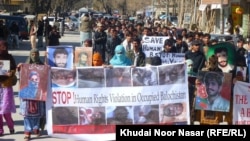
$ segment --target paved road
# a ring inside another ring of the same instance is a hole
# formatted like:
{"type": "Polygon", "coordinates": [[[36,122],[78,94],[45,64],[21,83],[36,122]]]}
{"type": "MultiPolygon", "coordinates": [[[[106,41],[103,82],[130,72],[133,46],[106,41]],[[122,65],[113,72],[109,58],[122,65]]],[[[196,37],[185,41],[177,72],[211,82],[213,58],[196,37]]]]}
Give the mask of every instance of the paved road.
{"type": "MultiPolygon", "coordinates": [[[[17,93],[19,90],[19,85],[18,82],[16,86],[14,86],[15,96],[15,100],[17,109],[17,113],[13,114],[13,118],[15,122],[15,134],[11,135],[9,134],[9,130],[6,125],[5,123],[4,129],[5,133],[3,137],[0,137],[0,141],[22,141],[24,137],[24,134],[23,129],[24,131],[23,122],[23,117],[18,114],[19,110],[19,99],[17,95],[17,93]]],[[[20,49],[10,49],[10,53],[14,56],[15,59],[17,64],[21,62],[24,62],[29,54],[29,50],[31,49],[31,46],[29,41],[22,41],[20,44],[20,49]]],[[[75,32],[66,32],[62,37],[60,40],[61,45],[66,45],[79,46],[79,33],[75,32]]],[[[32,140],[39,141],[67,141],[71,139],[67,139],[53,138],[47,135],[46,131],[45,131],[42,136],[38,138],[34,136],[33,138],[32,136],[32,140]]],[[[44,56],[45,50],[45,48],[41,49],[40,47],[40,52],[41,56],[44,56]]],[[[41,58],[44,59],[44,57],[41,58]]]]}

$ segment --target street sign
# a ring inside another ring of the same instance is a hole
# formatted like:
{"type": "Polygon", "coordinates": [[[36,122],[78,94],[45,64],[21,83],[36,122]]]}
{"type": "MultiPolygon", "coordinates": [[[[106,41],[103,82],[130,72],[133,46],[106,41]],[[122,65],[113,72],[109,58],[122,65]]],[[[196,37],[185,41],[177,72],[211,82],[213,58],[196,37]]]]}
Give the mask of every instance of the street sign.
{"type": "Polygon", "coordinates": [[[202,0],[201,3],[202,4],[221,4],[222,1],[223,1],[223,4],[226,5],[228,4],[228,0],[206,0],[202,0]]]}
{"type": "Polygon", "coordinates": [[[190,24],[191,20],[191,13],[184,13],[184,18],[183,23],[186,24],[190,24]]]}

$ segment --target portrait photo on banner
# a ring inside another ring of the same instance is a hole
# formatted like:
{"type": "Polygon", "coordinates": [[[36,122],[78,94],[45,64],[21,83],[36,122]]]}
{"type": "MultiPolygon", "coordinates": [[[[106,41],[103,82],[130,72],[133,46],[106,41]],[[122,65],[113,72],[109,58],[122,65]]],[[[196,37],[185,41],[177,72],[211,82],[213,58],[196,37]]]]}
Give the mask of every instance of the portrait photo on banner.
{"type": "Polygon", "coordinates": [[[93,48],[91,47],[75,47],[75,51],[74,52],[75,56],[74,61],[75,67],[81,67],[92,66],[92,60],[93,48]]]}
{"type": "Polygon", "coordinates": [[[74,63],[73,65],[74,50],[72,46],[48,46],[47,49],[47,64],[51,66],[52,67],[57,67],[64,68],[73,69],[74,63]]]}
{"type": "Polygon", "coordinates": [[[160,124],[177,125],[187,125],[188,121],[187,114],[186,108],[187,110],[187,103],[185,102],[180,102],[176,103],[172,103],[160,104],[159,112],[160,118],[160,124]]]}
{"type": "Polygon", "coordinates": [[[82,68],[77,68],[77,87],[80,88],[98,88],[105,87],[104,67],[94,67],[96,68],[90,67],[86,67],[82,68]]]}
{"type": "Polygon", "coordinates": [[[159,124],[159,105],[141,105],[139,106],[134,106],[133,110],[134,116],[134,124],[159,124]]]}
{"type": "Polygon", "coordinates": [[[23,99],[37,100],[42,101],[46,101],[47,97],[47,90],[50,85],[49,76],[50,76],[49,71],[50,73],[50,67],[46,65],[27,64],[23,64],[20,73],[20,86],[19,97],[23,99]]]}
{"type": "Polygon", "coordinates": [[[129,125],[133,124],[133,107],[131,106],[108,106],[106,110],[107,110],[107,116],[106,114],[107,120],[107,124],[118,125],[129,125]]]}
{"type": "Polygon", "coordinates": [[[4,76],[8,74],[7,73],[10,69],[10,61],[8,60],[0,60],[0,76],[4,76]]]}
{"type": "Polygon", "coordinates": [[[232,85],[232,75],[231,73],[227,73],[211,71],[199,71],[197,77],[196,95],[195,102],[195,109],[198,110],[216,111],[225,112],[229,112],[230,108],[230,104],[232,85]]]}
{"type": "Polygon", "coordinates": [[[52,67],[51,70],[51,76],[52,88],[59,87],[69,88],[73,88],[76,87],[76,81],[77,77],[76,74],[76,70],[74,69],[68,69],[64,68],[52,67]]]}
{"type": "Polygon", "coordinates": [[[244,81],[246,81],[247,73],[247,67],[239,66],[237,66],[236,69],[236,76],[237,80],[242,81],[246,82],[244,81]]]}
{"type": "Polygon", "coordinates": [[[226,73],[231,72],[235,69],[236,59],[236,55],[235,46],[230,42],[222,42],[224,43],[220,43],[213,45],[209,46],[209,48],[206,56],[207,60],[214,55],[217,57],[218,61],[218,66],[222,71],[226,73]]]}
{"type": "Polygon", "coordinates": [[[183,83],[183,84],[187,81],[187,77],[185,77],[185,74],[186,66],[183,62],[182,64],[173,64],[169,65],[169,64],[159,66],[158,68],[159,74],[159,85],[172,84],[176,84],[183,83]]]}
{"type": "Polygon", "coordinates": [[[133,86],[153,86],[158,85],[158,68],[154,66],[149,66],[151,67],[140,67],[132,68],[132,82],[133,86]]]}
{"type": "Polygon", "coordinates": [[[52,121],[53,125],[67,125],[72,124],[77,125],[78,123],[78,107],[56,107],[52,109],[52,121]]]}
{"type": "Polygon", "coordinates": [[[106,125],[106,112],[105,107],[79,107],[79,125],[106,125]]]}
{"type": "Polygon", "coordinates": [[[107,68],[105,69],[106,79],[106,87],[121,87],[132,86],[131,72],[131,68],[129,67],[115,67],[111,68],[107,68]]]}

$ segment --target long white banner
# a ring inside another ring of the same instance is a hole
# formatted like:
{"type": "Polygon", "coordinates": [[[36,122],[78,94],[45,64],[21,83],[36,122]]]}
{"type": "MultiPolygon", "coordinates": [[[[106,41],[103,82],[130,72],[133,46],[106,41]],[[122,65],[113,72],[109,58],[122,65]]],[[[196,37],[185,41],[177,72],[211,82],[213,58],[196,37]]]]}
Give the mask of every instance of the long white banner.
{"type": "Polygon", "coordinates": [[[60,68],[51,68],[52,93],[48,95],[47,107],[47,128],[49,135],[57,137],[92,141],[115,140],[115,125],[124,124],[130,125],[135,124],[159,124],[182,125],[190,124],[188,87],[186,67],[185,63],[177,63],[168,65],[145,67],[115,67],[111,68],[95,67],[80,67],[75,70],[64,69],[60,68]]]}

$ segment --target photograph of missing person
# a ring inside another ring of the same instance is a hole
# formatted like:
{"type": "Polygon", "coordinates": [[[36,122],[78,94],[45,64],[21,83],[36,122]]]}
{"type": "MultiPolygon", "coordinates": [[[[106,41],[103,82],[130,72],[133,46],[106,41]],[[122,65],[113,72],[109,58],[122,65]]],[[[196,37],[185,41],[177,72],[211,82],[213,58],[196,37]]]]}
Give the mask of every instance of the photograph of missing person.
{"type": "Polygon", "coordinates": [[[124,125],[132,125],[133,123],[133,110],[132,106],[113,106],[111,107],[106,107],[107,109],[106,108],[107,113],[106,118],[107,116],[107,124],[124,125]]]}
{"type": "Polygon", "coordinates": [[[73,124],[77,125],[78,123],[78,107],[56,107],[52,109],[52,124],[55,125],[66,125],[73,124]]]}
{"type": "Polygon", "coordinates": [[[235,47],[232,43],[228,42],[222,42],[224,43],[220,43],[213,45],[209,46],[209,48],[206,56],[208,60],[212,55],[216,55],[216,56],[218,59],[218,66],[224,73],[228,73],[233,71],[236,63],[236,54],[235,47]]]}
{"type": "Polygon", "coordinates": [[[160,123],[165,124],[175,125],[179,125],[183,124],[185,125],[187,124],[187,120],[186,103],[182,102],[184,103],[179,102],[181,103],[174,103],[164,104],[160,105],[160,123]]]}
{"type": "Polygon", "coordinates": [[[246,81],[247,71],[247,67],[245,67],[237,66],[236,71],[236,77],[238,81],[246,81]]]}
{"type": "Polygon", "coordinates": [[[8,60],[0,60],[0,75],[6,75],[6,74],[10,69],[10,61],[8,60]]]}
{"type": "Polygon", "coordinates": [[[159,105],[142,105],[140,106],[134,106],[134,124],[159,124],[159,105]]]}
{"type": "Polygon", "coordinates": [[[132,68],[132,80],[133,86],[153,86],[158,85],[158,71],[157,67],[156,67],[150,66],[152,67],[140,67],[132,68]]]}
{"type": "Polygon", "coordinates": [[[230,108],[231,90],[232,86],[231,82],[232,78],[232,74],[230,73],[217,72],[207,71],[200,71],[197,76],[197,80],[196,81],[198,82],[196,88],[195,107],[196,110],[221,111],[219,112],[229,112],[230,108]]]}
{"type": "Polygon", "coordinates": [[[77,86],[79,88],[96,88],[103,87],[105,86],[104,69],[103,67],[96,67],[94,68],[90,67],[92,68],[77,68],[78,79],[77,86]]]}
{"type": "Polygon", "coordinates": [[[73,47],[71,46],[48,46],[47,49],[47,64],[51,66],[52,67],[57,67],[64,68],[73,69],[73,47]]]}
{"type": "Polygon", "coordinates": [[[63,68],[59,68],[53,67],[51,69],[51,74],[52,88],[59,87],[64,87],[71,88],[76,87],[76,70],[67,69],[63,68]]]}
{"type": "Polygon", "coordinates": [[[49,82],[48,78],[49,74],[48,75],[50,67],[46,65],[27,64],[26,64],[23,64],[20,73],[20,86],[19,97],[23,99],[37,100],[42,101],[46,101],[47,97],[47,90],[49,82]]]}
{"type": "Polygon", "coordinates": [[[92,60],[93,48],[89,47],[76,47],[75,50],[75,59],[74,61],[75,67],[81,67],[92,66],[92,60]]]}
{"type": "Polygon", "coordinates": [[[132,86],[131,74],[131,70],[130,67],[115,67],[111,68],[107,68],[105,69],[106,79],[106,87],[121,87],[132,86]]]}
{"type": "Polygon", "coordinates": [[[185,73],[186,67],[184,63],[183,64],[179,64],[163,65],[158,67],[159,73],[159,85],[172,84],[176,84],[185,83],[186,77],[185,78],[185,73]]]}
{"type": "Polygon", "coordinates": [[[79,125],[92,125],[90,124],[99,125],[106,125],[106,124],[105,107],[79,107],[79,125]]]}

